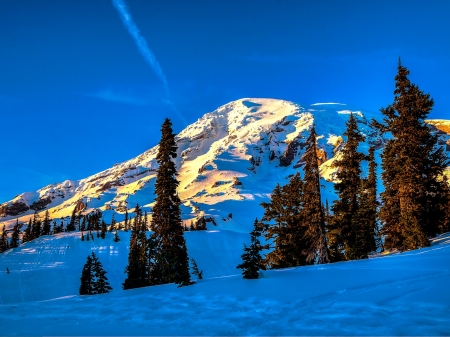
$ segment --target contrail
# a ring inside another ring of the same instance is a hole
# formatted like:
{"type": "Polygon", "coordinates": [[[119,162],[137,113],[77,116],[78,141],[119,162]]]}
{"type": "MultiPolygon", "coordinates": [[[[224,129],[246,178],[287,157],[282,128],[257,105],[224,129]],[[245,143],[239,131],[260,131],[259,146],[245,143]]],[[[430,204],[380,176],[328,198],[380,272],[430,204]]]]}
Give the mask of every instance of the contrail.
{"type": "Polygon", "coordinates": [[[113,5],[117,10],[123,23],[127,30],[134,40],[137,46],[139,51],[144,58],[156,74],[159,79],[162,83],[168,99],[164,102],[175,112],[185,125],[187,125],[186,121],[170,98],[170,92],[167,79],[166,78],[161,67],[154,54],[149,47],[145,39],[141,34],[139,29],[134,22],[132,17],[128,10],[126,3],[122,0],[112,0],[113,5]]]}

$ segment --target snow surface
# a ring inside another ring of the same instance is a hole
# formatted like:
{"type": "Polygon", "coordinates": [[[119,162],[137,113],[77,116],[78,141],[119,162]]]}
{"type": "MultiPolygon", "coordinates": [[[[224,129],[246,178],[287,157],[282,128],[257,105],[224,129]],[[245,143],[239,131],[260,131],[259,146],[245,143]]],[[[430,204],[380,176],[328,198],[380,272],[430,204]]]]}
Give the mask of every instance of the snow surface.
{"type": "Polygon", "coordinates": [[[186,233],[189,255],[194,257],[205,278],[191,286],[179,288],[172,284],[123,291],[120,286],[125,276],[123,271],[126,264],[129,233],[119,232],[122,242],[114,243],[110,233],[105,240],[81,241],[78,233],[44,237],[9,251],[1,255],[0,290],[0,335],[260,335],[450,335],[450,234],[444,235],[434,240],[432,247],[400,254],[395,254],[357,261],[265,271],[259,280],[244,280],[235,266],[239,263],[242,250],[240,242],[249,240],[240,233],[218,230],[186,233]],[[78,296],[79,279],[86,256],[95,251],[103,265],[114,289],[108,294],[89,296],[78,296]],[[10,275],[5,272],[6,266],[10,269],[10,275]]]}
{"type": "MultiPolygon", "coordinates": [[[[334,200],[335,161],[340,158],[344,131],[349,111],[355,112],[360,129],[368,138],[360,147],[365,153],[371,144],[381,149],[386,140],[369,125],[373,117],[382,120],[380,115],[338,103],[321,103],[305,106],[282,100],[245,98],[227,104],[204,116],[177,135],[178,155],[176,162],[179,172],[179,194],[183,202],[182,217],[186,224],[204,215],[215,219],[216,224],[208,223],[208,231],[185,232],[189,255],[195,259],[205,279],[192,286],[180,288],[168,285],[123,291],[120,286],[124,280],[130,233],[119,232],[120,242],[114,243],[110,232],[105,240],[81,241],[78,233],[45,236],[0,254],[0,335],[450,335],[450,234],[436,239],[432,247],[407,253],[375,257],[367,260],[267,271],[257,280],[244,280],[235,266],[240,263],[243,243],[248,243],[253,221],[264,213],[260,203],[267,200],[276,183],[285,184],[291,175],[302,169],[303,144],[315,122],[322,163],[320,167],[323,189],[322,199],[334,200]],[[93,296],[78,296],[81,269],[91,251],[96,251],[114,290],[108,294],[93,296]],[[292,155],[290,164],[280,165],[290,150],[292,155]]],[[[131,209],[138,203],[150,212],[154,199],[154,184],[157,167],[155,146],[137,157],[79,181],[69,180],[19,195],[8,203],[22,202],[28,206],[43,198],[52,198],[47,208],[52,218],[62,219],[70,215],[79,201],[87,205],[84,214],[99,207],[108,223],[114,213],[117,220],[123,220],[125,206],[131,209]]],[[[0,219],[0,224],[10,229],[17,219],[26,223],[34,211],[30,210],[18,216],[8,216],[0,219]]],[[[450,125],[450,121],[434,121],[444,145],[450,137],[443,130],[450,125]]]]}

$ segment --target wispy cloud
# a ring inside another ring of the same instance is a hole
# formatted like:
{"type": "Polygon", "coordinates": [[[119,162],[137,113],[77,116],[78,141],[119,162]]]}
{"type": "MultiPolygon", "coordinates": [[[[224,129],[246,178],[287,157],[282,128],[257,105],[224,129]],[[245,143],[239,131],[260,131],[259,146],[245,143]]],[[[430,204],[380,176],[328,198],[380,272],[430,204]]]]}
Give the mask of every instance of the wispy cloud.
{"type": "Polygon", "coordinates": [[[151,105],[150,100],[135,95],[131,93],[124,92],[120,92],[109,89],[105,89],[92,93],[87,94],[84,96],[92,97],[107,101],[116,102],[127,104],[142,106],[146,106],[151,105]]]}

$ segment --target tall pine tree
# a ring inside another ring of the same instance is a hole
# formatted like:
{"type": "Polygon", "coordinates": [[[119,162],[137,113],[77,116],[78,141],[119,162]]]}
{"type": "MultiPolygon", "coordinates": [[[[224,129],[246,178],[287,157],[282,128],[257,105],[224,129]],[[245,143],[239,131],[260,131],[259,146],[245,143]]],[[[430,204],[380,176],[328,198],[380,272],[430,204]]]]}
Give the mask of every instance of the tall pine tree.
{"type": "Polygon", "coordinates": [[[375,161],[374,149],[372,146],[369,150],[368,160],[369,162],[368,166],[369,172],[367,178],[361,180],[360,186],[360,190],[358,193],[358,201],[359,207],[357,217],[357,222],[359,223],[360,235],[363,241],[362,245],[365,252],[375,252],[380,244],[378,224],[378,213],[377,190],[377,182],[376,169],[377,165],[375,161]]]}
{"type": "Polygon", "coordinates": [[[307,240],[307,246],[306,251],[307,255],[306,260],[307,264],[316,262],[320,264],[329,262],[327,243],[325,229],[325,215],[321,200],[320,179],[316,140],[317,136],[314,124],[306,143],[306,150],[303,159],[305,161],[304,172],[302,202],[303,206],[302,213],[302,224],[305,228],[305,237],[307,240]]]}
{"type": "Polygon", "coordinates": [[[16,219],[16,224],[14,225],[12,235],[11,234],[10,248],[14,248],[18,247],[19,243],[20,233],[18,219],[16,219]]]}
{"type": "Polygon", "coordinates": [[[328,232],[328,238],[330,246],[331,261],[349,260],[358,259],[367,257],[367,252],[364,251],[363,240],[361,233],[361,224],[358,222],[357,215],[359,211],[358,194],[361,182],[361,162],[366,156],[362,153],[358,152],[358,146],[365,138],[358,129],[356,118],[351,113],[346,124],[346,130],[344,134],[347,138],[347,142],[341,151],[341,159],[334,162],[339,168],[337,174],[338,182],[335,183],[334,188],[337,194],[338,198],[333,204],[331,208],[333,212],[332,223],[328,232]]]}
{"type": "Polygon", "coordinates": [[[155,185],[156,200],[153,208],[152,225],[154,240],[156,244],[156,252],[153,270],[150,277],[152,284],[175,283],[182,286],[191,284],[189,269],[189,261],[182,223],[180,206],[181,202],[177,192],[178,180],[176,179],[177,173],[175,163],[171,160],[177,157],[176,150],[175,135],[172,130],[172,124],[169,119],[165,119],[161,129],[162,135],[156,159],[159,165],[155,185]]]}
{"type": "Polygon", "coordinates": [[[395,78],[394,103],[380,110],[385,117],[382,124],[373,120],[372,124],[382,132],[392,134],[392,139],[388,140],[382,155],[382,178],[385,191],[381,193],[382,203],[380,210],[380,219],[382,223],[382,234],[384,238],[384,249],[397,249],[401,251],[430,246],[428,238],[437,234],[446,222],[445,208],[441,206],[448,204],[449,197],[448,188],[442,178],[444,169],[449,163],[442,147],[437,147],[437,136],[431,134],[430,130],[425,121],[434,104],[433,99],[422,91],[408,79],[409,71],[399,61],[397,74],[395,78]]]}

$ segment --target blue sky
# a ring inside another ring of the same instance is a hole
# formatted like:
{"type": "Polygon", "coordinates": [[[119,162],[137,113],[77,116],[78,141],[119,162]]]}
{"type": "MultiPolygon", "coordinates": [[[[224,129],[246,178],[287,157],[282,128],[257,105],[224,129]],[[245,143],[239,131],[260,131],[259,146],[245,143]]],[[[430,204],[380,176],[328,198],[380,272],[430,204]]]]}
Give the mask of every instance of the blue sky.
{"type": "Polygon", "coordinates": [[[391,1],[216,0],[127,1],[128,9],[141,33],[160,65],[168,84],[171,99],[179,114],[167,102],[167,96],[163,83],[141,54],[110,0],[18,0],[3,1],[0,16],[0,138],[2,146],[0,161],[0,202],[10,199],[20,192],[35,190],[50,183],[83,178],[141,153],[158,142],[160,125],[165,117],[171,118],[176,132],[218,106],[243,97],[275,97],[306,104],[329,101],[340,102],[374,111],[392,102],[397,61],[399,56],[411,72],[411,79],[434,98],[436,106],[430,118],[450,118],[447,107],[450,71],[450,1],[391,1]]]}

